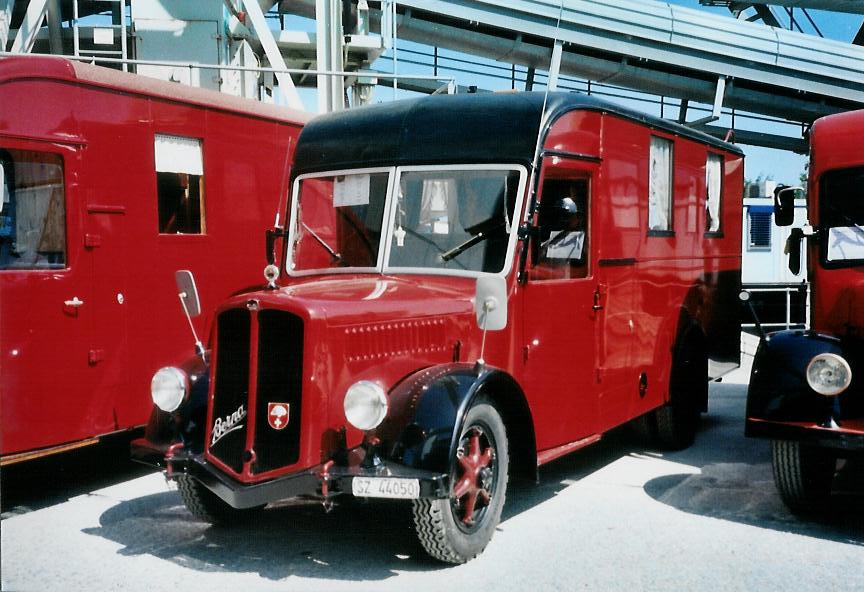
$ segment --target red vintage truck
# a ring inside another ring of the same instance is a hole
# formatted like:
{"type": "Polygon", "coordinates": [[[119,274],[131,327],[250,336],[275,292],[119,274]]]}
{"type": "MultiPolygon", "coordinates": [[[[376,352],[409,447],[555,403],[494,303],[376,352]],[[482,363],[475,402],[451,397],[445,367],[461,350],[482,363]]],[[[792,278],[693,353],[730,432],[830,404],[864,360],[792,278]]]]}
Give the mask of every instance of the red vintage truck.
{"type": "Polygon", "coordinates": [[[328,505],[341,496],[410,499],[419,539],[431,556],[453,564],[467,561],[485,549],[499,521],[510,475],[536,477],[538,466],[599,440],[607,430],[639,417],[667,447],[684,447],[693,440],[701,412],[707,409],[707,382],[738,365],[741,220],[743,157],[740,149],[678,125],[577,94],[524,93],[428,97],[360,108],[311,120],[298,138],[287,224],[268,231],[275,264],[266,269],[267,284],[224,301],[218,308],[209,353],[156,372],[152,395],[159,408],[143,439],[134,443],[134,457],[164,466],[193,515],[214,523],[235,521],[275,500],[312,495],[328,505]]]}
{"type": "MultiPolygon", "coordinates": [[[[201,281],[204,306],[209,309],[243,285],[254,283],[259,275],[249,263],[263,257],[262,233],[271,224],[286,183],[286,167],[306,114],[54,57],[25,56],[0,59],[0,383],[2,465],[96,442],[100,437],[146,424],[152,405],[145,385],[164,360],[189,352],[189,330],[172,293],[174,269],[193,269],[201,281]]],[[[210,316],[196,320],[198,333],[208,335],[210,316]]]]}
{"type": "MultiPolygon", "coordinates": [[[[861,146],[861,136],[864,131],[864,110],[825,117],[815,122],[811,129],[811,155],[807,196],[809,224],[803,229],[793,229],[787,247],[793,272],[801,265],[802,243],[808,255],[811,290],[811,325],[808,330],[782,331],[763,336],[754,360],[747,402],[746,435],[772,439],[772,459],[775,482],[785,504],[796,512],[808,513],[826,511],[831,503],[830,493],[839,460],[860,457],[864,451],[864,345],[864,167],[864,150],[861,146]]],[[[774,215],[777,225],[791,225],[796,188],[788,187],[777,191],[774,215]]]]}

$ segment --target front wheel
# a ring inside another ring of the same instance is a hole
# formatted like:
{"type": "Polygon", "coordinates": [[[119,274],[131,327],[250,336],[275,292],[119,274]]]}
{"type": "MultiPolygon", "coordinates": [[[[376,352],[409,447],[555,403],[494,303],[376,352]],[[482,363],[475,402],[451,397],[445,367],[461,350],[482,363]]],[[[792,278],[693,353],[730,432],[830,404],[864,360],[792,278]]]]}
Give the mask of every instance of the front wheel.
{"type": "Polygon", "coordinates": [[[506,431],[502,420],[496,409],[490,403],[482,402],[472,407],[467,414],[460,436],[456,457],[452,460],[451,475],[451,495],[445,499],[420,499],[414,501],[413,514],[418,538],[429,555],[441,561],[456,564],[465,563],[483,551],[490,540],[499,521],[504,503],[508,477],[509,458],[506,431]]]}
{"type": "Polygon", "coordinates": [[[797,513],[817,513],[825,510],[836,466],[836,457],[829,451],[816,447],[807,446],[798,441],[772,440],[772,464],[775,483],[782,499],[789,509],[797,513]]]}

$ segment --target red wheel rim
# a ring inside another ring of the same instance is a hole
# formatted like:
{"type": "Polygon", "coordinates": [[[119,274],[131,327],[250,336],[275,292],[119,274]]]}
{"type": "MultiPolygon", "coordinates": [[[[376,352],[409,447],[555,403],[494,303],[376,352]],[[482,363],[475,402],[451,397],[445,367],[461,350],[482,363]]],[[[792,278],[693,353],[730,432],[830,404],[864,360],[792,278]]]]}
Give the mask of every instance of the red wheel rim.
{"type": "Polygon", "coordinates": [[[456,463],[456,473],[453,489],[453,503],[458,521],[465,527],[474,527],[482,520],[482,516],[491,501],[494,487],[495,465],[495,450],[487,435],[479,426],[472,426],[464,435],[457,452],[456,463]]]}

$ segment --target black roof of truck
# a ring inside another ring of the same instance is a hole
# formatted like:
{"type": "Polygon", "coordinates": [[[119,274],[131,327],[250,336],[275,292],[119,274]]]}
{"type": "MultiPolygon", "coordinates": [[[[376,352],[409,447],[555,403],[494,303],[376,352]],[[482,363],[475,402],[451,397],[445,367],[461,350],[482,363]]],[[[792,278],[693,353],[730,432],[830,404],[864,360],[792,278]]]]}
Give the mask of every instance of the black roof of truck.
{"type": "Polygon", "coordinates": [[[524,92],[438,95],[371,105],[323,115],[315,118],[306,125],[300,135],[296,152],[294,174],[366,167],[454,163],[517,163],[531,165],[546,100],[544,135],[553,122],[563,114],[576,110],[601,111],[741,155],[740,148],[687,127],[583,94],[563,93],[524,92]]]}

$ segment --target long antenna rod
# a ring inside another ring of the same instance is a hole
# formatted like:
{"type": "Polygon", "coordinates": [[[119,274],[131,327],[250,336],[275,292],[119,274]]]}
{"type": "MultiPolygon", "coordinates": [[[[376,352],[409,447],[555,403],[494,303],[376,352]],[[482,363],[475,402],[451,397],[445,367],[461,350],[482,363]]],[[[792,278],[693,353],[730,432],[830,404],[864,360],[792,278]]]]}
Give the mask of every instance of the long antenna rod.
{"type": "MultiPolygon", "coordinates": [[[[539,179],[540,158],[542,146],[544,123],[546,119],[546,111],[550,84],[546,84],[535,146],[535,152],[532,162],[531,175],[529,181],[530,200],[523,223],[528,224],[533,218],[537,205],[537,186],[539,179]]],[[[520,255],[518,281],[523,284],[526,279],[525,268],[527,261],[529,234],[524,233],[520,238],[524,241],[520,255]]],[[[563,8],[564,0],[560,0],[559,10],[553,42],[553,50],[550,59],[550,71],[556,57],[560,27],[563,16],[563,8]]]]}

